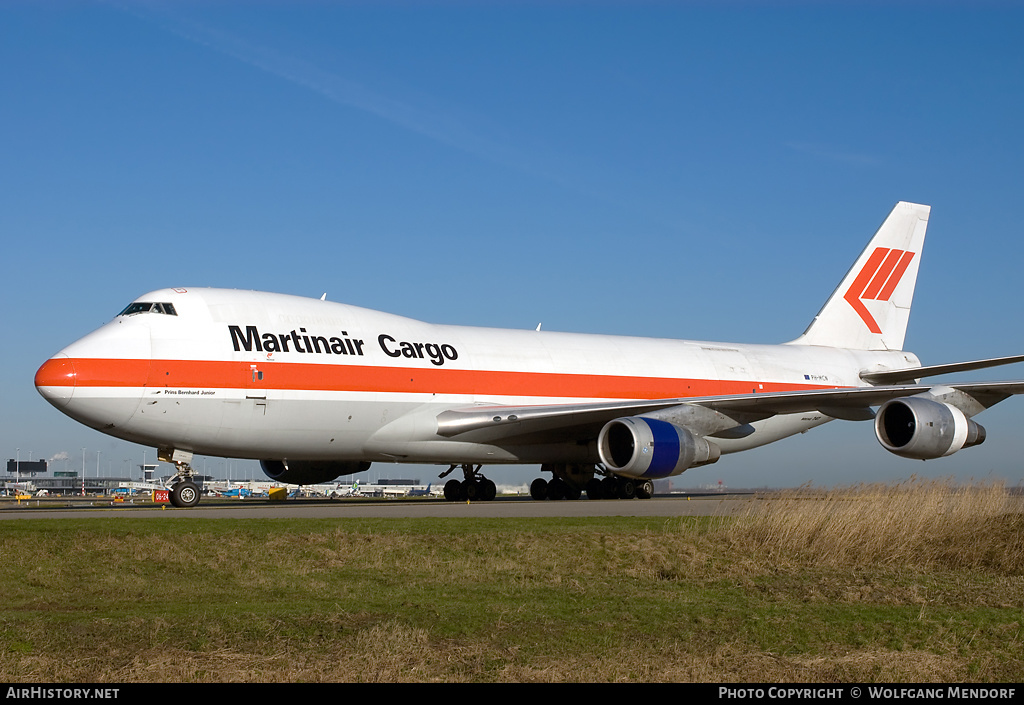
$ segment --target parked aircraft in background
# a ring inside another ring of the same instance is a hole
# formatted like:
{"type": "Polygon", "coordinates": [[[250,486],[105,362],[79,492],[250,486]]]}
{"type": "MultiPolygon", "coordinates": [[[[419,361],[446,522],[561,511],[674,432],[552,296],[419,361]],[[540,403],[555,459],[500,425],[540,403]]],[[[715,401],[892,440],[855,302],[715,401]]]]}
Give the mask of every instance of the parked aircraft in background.
{"type": "Polygon", "coordinates": [[[283,483],[315,484],[366,470],[371,462],[440,463],[464,475],[444,486],[449,499],[491,499],[495,484],[480,473],[483,465],[538,463],[551,479],[538,478],[530,488],[534,498],[650,497],[653,480],[718,461],[721,455],[756,448],[836,419],[873,420],[877,440],[889,451],[908,458],[935,459],[982,442],[986,433],[971,417],[1011,395],[1024,392],[1024,382],[919,384],[922,378],[1022,361],[1024,355],[924,367],[913,353],[902,351],[930,207],[899,202],[802,336],[784,345],[756,345],[435,325],[343,304],[272,293],[215,289],[162,289],[140,297],[104,326],[62,350],[41,366],[34,380],[40,393],[63,413],[108,435],[159,448],[159,457],[179,467],[170,495],[177,506],[192,506],[200,499],[190,464],[193,454],[259,459],[267,476],[283,483]]]}
{"type": "Polygon", "coordinates": [[[343,487],[339,484],[330,494],[331,497],[356,496],[362,496],[362,495],[359,485],[359,481],[357,478],[351,486],[343,487]]]}

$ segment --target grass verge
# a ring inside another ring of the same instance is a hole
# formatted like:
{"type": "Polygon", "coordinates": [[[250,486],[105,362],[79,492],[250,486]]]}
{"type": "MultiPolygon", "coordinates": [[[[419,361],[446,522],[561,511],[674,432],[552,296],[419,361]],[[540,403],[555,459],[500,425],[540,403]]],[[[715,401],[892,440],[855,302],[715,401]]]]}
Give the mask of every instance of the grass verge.
{"type": "Polygon", "coordinates": [[[914,482],[895,487],[866,486],[824,493],[806,489],[779,500],[753,503],[759,509],[739,519],[267,520],[94,519],[6,521],[0,581],[7,607],[0,618],[0,677],[10,682],[255,681],[1021,681],[1024,673],[1021,627],[1024,604],[1024,516],[1007,510],[1003,488],[914,482]]]}

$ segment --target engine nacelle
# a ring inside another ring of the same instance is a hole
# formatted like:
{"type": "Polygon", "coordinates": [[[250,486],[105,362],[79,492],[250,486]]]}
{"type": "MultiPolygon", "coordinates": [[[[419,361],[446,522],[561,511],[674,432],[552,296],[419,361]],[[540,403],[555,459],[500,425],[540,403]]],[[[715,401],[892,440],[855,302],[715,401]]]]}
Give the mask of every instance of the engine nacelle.
{"type": "Polygon", "coordinates": [[[356,461],[261,460],[260,463],[264,473],[273,480],[284,483],[301,485],[316,484],[329,482],[340,476],[366,471],[372,463],[356,461]]]}
{"type": "Polygon", "coordinates": [[[718,446],[680,426],[657,419],[641,417],[623,417],[607,423],[600,432],[598,442],[599,457],[606,468],[616,474],[637,478],[661,478],[679,474],[689,468],[716,462],[721,455],[718,446]]]}
{"type": "Polygon", "coordinates": [[[886,450],[903,457],[926,460],[950,455],[963,448],[980,444],[985,440],[986,433],[984,428],[970,419],[959,409],[948,404],[921,397],[908,397],[889,400],[880,407],[875,419],[876,437],[886,450]]]}

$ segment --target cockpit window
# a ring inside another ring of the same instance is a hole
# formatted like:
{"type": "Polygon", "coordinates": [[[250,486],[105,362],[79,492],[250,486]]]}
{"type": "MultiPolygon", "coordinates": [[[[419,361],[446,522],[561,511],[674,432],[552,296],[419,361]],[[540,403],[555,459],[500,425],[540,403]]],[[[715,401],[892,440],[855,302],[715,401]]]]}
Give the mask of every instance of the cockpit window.
{"type": "Polygon", "coordinates": [[[153,304],[148,302],[134,302],[120,312],[119,316],[127,316],[150,311],[153,304]]]}
{"type": "Polygon", "coordinates": [[[133,302],[118,314],[120,316],[128,316],[142,313],[151,312],[175,316],[177,315],[175,308],[171,303],[133,302]]]}

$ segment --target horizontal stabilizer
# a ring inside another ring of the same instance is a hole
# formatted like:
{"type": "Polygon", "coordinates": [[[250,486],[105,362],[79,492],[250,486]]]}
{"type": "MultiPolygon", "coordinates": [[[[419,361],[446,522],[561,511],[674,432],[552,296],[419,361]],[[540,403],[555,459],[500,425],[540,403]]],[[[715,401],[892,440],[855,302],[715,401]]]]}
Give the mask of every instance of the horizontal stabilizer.
{"type": "Polygon", "coordinates": [[[972,361],[894,370],[871,372],[865,371],[860,374],[861,379],[870,384],[897,384],[915,381],[922,378],[944,374],[950,374],[970,371],[1020,362],[1024,361],[1024,355],[1016,355],[972,361]]]}

